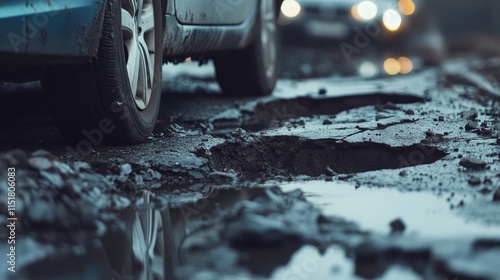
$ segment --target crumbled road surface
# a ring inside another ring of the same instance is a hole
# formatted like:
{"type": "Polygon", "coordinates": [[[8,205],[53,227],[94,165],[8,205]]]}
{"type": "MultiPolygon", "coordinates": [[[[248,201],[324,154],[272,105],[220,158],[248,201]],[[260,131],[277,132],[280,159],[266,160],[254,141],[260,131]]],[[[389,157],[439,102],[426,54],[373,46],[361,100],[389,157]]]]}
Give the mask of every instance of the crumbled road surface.
{"type": "Polygon", "coordinates": [[[36,84],[17,86],[3,83],[0,110],[2,128],[0,155],[0,214],[2,218],[1,252],[7,252],[7,168],[16,167],[16,274],[9,273],[4,253],[0,265],[0,279],[352,279],[500,279],[500,60],[473,58],[452,59],[438,67],[421,69],[410,75],[369,79],[325,76],[321,73],[290,72],[279,83],[274,96],[265,98],[229,98],[220,96],[210,66],[198,68],[188,65],[167,68],[161,112],[156,130],[145,144],[114,147],[63,143],[43,105],[43,94],[36,84]]]}

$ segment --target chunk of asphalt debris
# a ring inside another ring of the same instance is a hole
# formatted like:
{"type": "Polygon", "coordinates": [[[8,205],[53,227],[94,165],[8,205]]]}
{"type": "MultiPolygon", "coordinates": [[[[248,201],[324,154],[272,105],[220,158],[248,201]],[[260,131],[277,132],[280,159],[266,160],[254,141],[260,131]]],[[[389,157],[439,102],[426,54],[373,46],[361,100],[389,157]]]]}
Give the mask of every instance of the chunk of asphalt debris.
{"type": "Polygon", "coordinates": [[[462,166],[468,169],[484,169],[486,166],[486,162],[478,158],[474,157],[468,157],[461,159],[459,163],[462,166]]]}
{"type": "Polygon", "coordinates": [[[492,130],[493,129],[489,128],[485,127],[487,128],[481,128],[480,133],[480,134],[484,136],[488,136],[492,135],[492,130]]]}
{"type": "Polygon", "coordinates": [[[323,125],[332,125],[333,123],[331,120],[327,119],[326,118],[323,122],[323,125]]]}
{"type": "Polygon", "coordinates": [[[34,157],[29,159],[29,162],[32,167],[36,169],[43,170],[47,170],[52,168],[53,166],[53,165],[52,161],[47,158],[43,157],[34,157]]]}
{"type": "Polygon", "coordinates": [[[16,166],[16,168],[30,168],[30,164],[29,161],[28,156],[25,151],[19,150],[14,150],[4,155],[0,156],[0,166],[5,165],[5,167],[10,166],[16,166]]]}
{"type": "Polygon", "coordinates": [[[54,186],[58,188],[62,188],[64,185],[64,181],[61,175],[56,173],[48,172],[43,170],[39,170],[41,178],[45,179],[49,185],[54,186]]]}
{"type": "Polygon", "coordinates": [[[396,219],[391,222],[390,223],[391,233],[402,233],[405,231],[406,227],[405,223],[399,218],[397,219],[396,219]]]}
{"type": "Polygon", "coordinates": [[[48,151],[44,150],[38,150],[34,152],[33,152],[31,156],[32,157],[44,157],[50,159],[54,159],[54,158],[48,151]]]}
{"type": "Polygon", "coordinates": [[[473,176],[468,179],[468,181],[469,185],[474,186],[479,186],[481,184],[481,180],[480,178],[476,176],[473,176]]]}
{"type": "Polygon", "coordinates": [[[468,131],[474,130],[478,129],[478,124],[477,122],[473,120],[469,120],[465,126],[465,129],[468,131]]]}
{"type": "Polygon", "coordinates": [[[479,191],[479,193],[484,194],[482,195],[487,195],[491,193],[493,190],[487,187],[483,187],[485,188],[481,188],[479,191]]]}
{"type": "Polygon", "coordinates": [[[484,184],[488,184],[489,185],[493,183],[492,179],[489,177],[485,177],[485,179],[483,181],[484,184]]]}
{"type": "Polygon", "coordinates": [[[64,163],[57,161],[53,161],[54,168],[60,173],[63,174],[67,175],[70,174],[74,174],[73,168],[72,170],[71,167],[64,163]]]}
{"type": "Polygon", "coordinates": [[[498,188],[495,192],[493,196],[493,201],[496,202],[500,202],[500,188],[498,188]]]}
{"type": "Polygon", "coordinates": [[[133,171],[132,165],[130,163],[126,163],[120,166],[120,176],[122,176],[124,177],[132,173],[133,171]]]}
{"type": "Polygon", "coordinates": [[[460,113],[460,116],[463,118],[470,120],[475,120],[477,118],[478,114],[476,110],[475,109],[471,109],[473,110],[464,111],[460,113]]]}
{"type": "Polygon", "coordinates": [[[252,197],[248,200],[237,203],[231,211],[227,213],[226,220],[226,224],[221,228],[224,239],[228,240],[233,247],[245,247],[249,248],[273,246],[287,246],[302,245],[307,240],[308,236],[313,236],[318,229],[317,219],[319,212],[312,210],[305,211],[309,205],[304,199],[303,191],[298,190],[292,191],[289,195],[274,187],[269,189],[256,190],[252,197]],[[278,213],[286,213],[286,215],[278,215],[278,213]]]}
{"type": "Polygon", "coordinates": [[[415,114],[414,110],[408,109],[410,110],[406,110],[405,113],[407,115],[415,115],[415,114]]]}

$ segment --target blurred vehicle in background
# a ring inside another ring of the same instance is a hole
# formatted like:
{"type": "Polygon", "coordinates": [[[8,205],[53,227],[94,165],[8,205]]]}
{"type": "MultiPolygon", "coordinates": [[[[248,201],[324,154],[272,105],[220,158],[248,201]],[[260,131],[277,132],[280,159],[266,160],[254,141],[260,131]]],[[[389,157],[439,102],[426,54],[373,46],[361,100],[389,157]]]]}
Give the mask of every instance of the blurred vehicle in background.
{"type": "Polygon", "coordinates": [[[333,63],[346,75],[356,75],[366,78],[376,77],[382,75],[405,75],[413,72],[423,64],[436,64],[443,56],[444,44],[433,13],[427,0],[284,0],[281,7],[278,23],[284,41],[293,44],[314,44],[332,54],[335,58],[333,63]]]}
{"type": "Polygon", "coordinates": [[[354,35],[358,32],[364,32],[378,39],[388,39],[396,37],[400,33],[404,31],[409,17],[414,14],[419,0],[338,0],[334,1],[328,0],[285,0],[282,5],[278,23],[283,27],[282,30],[285,40],[294,42],[302,40],[305,37],[309,39],[330,40],[342,40],[347,39],[350,35],[354,35]]]}

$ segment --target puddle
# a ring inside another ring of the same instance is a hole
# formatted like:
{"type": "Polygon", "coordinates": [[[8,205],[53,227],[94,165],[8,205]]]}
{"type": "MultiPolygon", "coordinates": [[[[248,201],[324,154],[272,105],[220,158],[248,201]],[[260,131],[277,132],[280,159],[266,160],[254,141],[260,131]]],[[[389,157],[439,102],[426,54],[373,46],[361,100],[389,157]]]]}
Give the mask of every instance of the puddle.
{"type": "Polygon", "coordinates": [[[434,163],[447,154],[436,149],[419,145],[404,147],[392,147],[384,144],[368,143],[339,143],[335,140],[329,139],[306,139],[288,136],[279,137],[261,137],[251,142],[245,143],[238,142],[234,143],[225,143],[211,149],[211,163],[214,169],[221,171],[232,169],[238,172],[242,177],[253,178],[272,177],[278,175],[284,176],[295,175],[304,175],[313,176],[354,173],[386,169],[396,169],[404,166],[434,163]],[[411,158],[414,153],[422,148],[430,152],[418,162],[410,163],[403,159],[411,158]]]}
{"type": "MultiPolygon", "coordinates": [[[[270,278],[272,280],[305,280],[328,279],[360,280],[365,278],[360,278],[355,276],[355,266],[353,262],[345,256],[344,252],[341,248],[333,246],[327,249],[325,253],[320,254],[315,247],[307,245],[297,251],[286,266],[276,269],[270,278]]],[[[399,280],[403,279],[408,280],[417,280],[422,278],[410,270],[399,266],[392,266],[383,276],[377,279],[386,280],[399,280]]]]}
{"type": "Polygon", "coordinates": [[[332,183],[321,181],[300,182],[283,185],[282,190],[287,191],[298,189],[303,190],[308,200],[322,209],[325,215],[338,216],[356,223],[363,229],[386,235],[390,233],[389,223],[398,218],[402,219],[406,226],[405,235],[431,239],[468,238],[491,237],[495,238],[500,236],[500,227],[492,227],[473,222],[468,222],[450,210],[450,206],[445,197],[440,198],[430,193],[418,192],[405,193],[392,189],[375,189],[361,188],[357,189],[350,184],[338,182],[332,183]]]}
{"type": "Polygon", "coordinates": [[[296,253],[287,266],[276,270],[278,279],[327,279],[331,278],[348,279],[498,279],[497,265],[500,252],[499,247],[500,226],[494,227],[467,220],[452,212],[447,201],[430,193],[403,193],[393,189],[375,189],[357,188],[346,183],[330,183],[322,181],[307,182],[286,184],[281,187],[284,191],[302,189],[307,200],[320,208],[325,215],[337,217],[353,222],[363,230],[370,232],[370,236],[355,248],[354,256],[350,251],[348,257],[344,257],[341,250],[335,249],[322,255],[311,249],[305,249],[296,253]],[[396,219],[401,219],[406,227],[401,234],[391,234],[389,224],[396,219]],[[311,274],[297,276],[297,272],[309,268],[311,274]],[[283,278],[283,275],[294,275],[295,278],[283,278]],[[352,275],[363,277],[357,278],[352,275]],[[329,272],[325,267],[330,268],[329,272]]]}
{"type": "MultiPolygon", "coordinates": [[[[336,279],[364,279],[373,277],[358,278],[354,275],[364,276],[359,263],[337,246],[329,246],[322,254],[302,237],[314,237],[319,223],[335,230],[339,243],[356,236],[357,228],[351,221],[358,223],[362,229],[385,235],[389,232],[388,223],[395,218],[402,218],[408,227],[405,234],[430,238],[446,238],[470,236],[498,236],[500,230],[466,222],[449,211],[445,198],[436,198],[430,194],[418,193],[405,194],[394,190],[377,189],[373,190],[361,188],[357,190],[349,184],[314,181],[288,184],[279,187],[217,190],[210,188],[202,192],[204,199],[193,199],[192,202],[172,207],[167,194],[162,195],[145,192],[135,202],[136,207],[125,208],[120,215],[124,228],[118,228],[110,224],[104,237],[87,236],[88,242],[78,245],[67,245],[68,252],[59,250],[58,258],[53,256],[47,261],[41,260],[24,268],[20,275],[24,276],[39,275],[52,279],[62,274],[64,278],[73,278],[84,270],[89,279],[126,279],[130,277],[138,280],[161,279],[259,279],[263,278],[275,280],[336,279]],[[343,218],[333,220],[330,224],[319,218],[324,215],[343,218]],[[252,273],[243,278],[229,277],[238,273],[252,273]],[[195,278],[208,272],[214,277],[204,278],[195,278]],[[307,202],[302,195],[296,188],[303,188],[307,202]],[[320,207],[322,212],[315,208],[310,203],[320,207]]],[[[414,272],[400,264],[391,262],[389,266],[380,265],[383,269],[377,279],[420,279],[414,272]]],[[[34,244],[27,249],[36,251],[34,244]]]]}

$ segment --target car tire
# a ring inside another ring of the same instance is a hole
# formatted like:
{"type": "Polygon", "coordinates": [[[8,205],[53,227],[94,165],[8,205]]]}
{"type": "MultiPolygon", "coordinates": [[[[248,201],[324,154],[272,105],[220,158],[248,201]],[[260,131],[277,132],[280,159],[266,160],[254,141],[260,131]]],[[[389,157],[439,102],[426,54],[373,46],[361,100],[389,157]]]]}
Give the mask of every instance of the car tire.
{"type": "Polygon", "coordinates": [[[163,25],[161,0],[110,0],[106,2],[104,19],[97,57],[90,62],[79,65],[57,65],[48,67],[43,76],[42,83],[50,98],[54,117],[60,131],[66,140],[73,142],[87,140],[95,146],[105,143],[134,143],[144,141],[153,131],[157,118],[160,104],[162,69],[162,49],[163,25]]]}
{"type": "Polygon", "coordinates": [[[276,14],[276,0],[261,0],[255,31],[255,39],[253,43],[244,49],[229,52],[221,56],[214,59],[217,80],[224,94],[228,95],[245,96],[262,96],[271,94],[275,86],[278,74],[278,65],[277,61],[278,53],[277,15],[276,14]]]}

